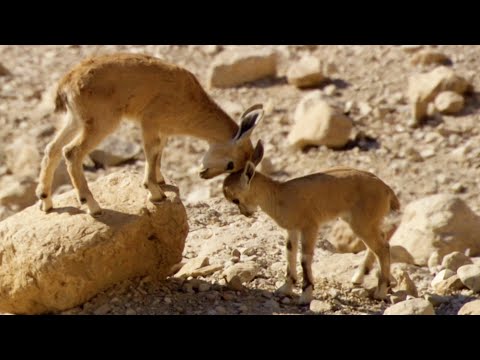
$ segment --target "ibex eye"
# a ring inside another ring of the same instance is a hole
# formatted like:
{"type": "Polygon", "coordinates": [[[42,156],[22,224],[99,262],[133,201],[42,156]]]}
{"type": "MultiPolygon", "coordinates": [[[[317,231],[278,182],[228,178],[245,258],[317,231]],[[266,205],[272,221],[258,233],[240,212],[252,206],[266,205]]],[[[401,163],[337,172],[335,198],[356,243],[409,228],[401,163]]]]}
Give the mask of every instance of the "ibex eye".
{"type": "Polygon", "coordinates": [[[240,201],[237,199],[233,199],[232,202],[237,205],[239,205],[240,201]]]}
{"type": "Polygon", "coordinates": [[[234,164],[231,160],[227,165],[226,170],[233,170],[234,166],[234,164]]]}

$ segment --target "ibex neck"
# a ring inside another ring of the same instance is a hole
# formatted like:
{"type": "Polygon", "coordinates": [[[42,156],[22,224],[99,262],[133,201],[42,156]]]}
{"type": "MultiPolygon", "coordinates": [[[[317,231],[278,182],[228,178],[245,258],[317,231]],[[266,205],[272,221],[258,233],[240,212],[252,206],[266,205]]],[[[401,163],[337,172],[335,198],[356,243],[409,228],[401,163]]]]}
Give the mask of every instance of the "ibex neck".
{"type": "Polygon", "coordinates": [[[227,114],[212,100],[212,103],[208,104],[208,106],[204,106],[191,118],[190,122],[191,126],[189,134],[207,141],[210,143],[221,142],[225,142],[231,140],[236,134],[239,128],[235,121],[227,114]]]}
{"type": "Polygon", "coordinates": [[[281,183],[272,179],[269,177],[259,172],[256,172],[253,178],[250,186],[251,188],[251,192],[255,198],[256,202],[261,208],[267,214],[275,220],[277,212],[279,206],[278,201],[278,197],[281,183]]]}

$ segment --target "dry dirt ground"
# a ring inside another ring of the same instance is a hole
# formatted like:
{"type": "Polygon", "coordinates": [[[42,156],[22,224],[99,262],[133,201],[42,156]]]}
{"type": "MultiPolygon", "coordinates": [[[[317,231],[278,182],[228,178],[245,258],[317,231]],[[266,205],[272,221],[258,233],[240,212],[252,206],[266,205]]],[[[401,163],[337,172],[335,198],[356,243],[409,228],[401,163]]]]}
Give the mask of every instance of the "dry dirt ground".
{"type": "MultiPolygon", "coordinates": [[[[273,178],[284,180],[339,165],[364,169],[375,173],[395,190],[403,206],[416,199],[440,192],[459,194],[476,213],[480,213],[480,157],[474,156],[453,160],[448,154],[465,143],[480,144],[479,97],[476,92],[467,99],[466,107],[460,114],[433,119],[420,128],[413,129],[407,126],[410,116],[406,93],[408,76],[419,70],[409,62],[411,55],[398,46],[274,46],[280,54],[277,78],[261,81],[231,89],[207,89],[213,98],[236,119],[241,111],[258,102],[263,103],[267,114],[255,131],[253,140],[262,139],[265,145],[265,156],[271,161],[273,178]],[[285,81],[286,67],[306,53],[310,53],[336,66],[332,81],[337,88],[331,99],[344,107],[349,101],[383,110],[364,115],[355,105],[349,115],[354,121],[353,139],[357,133],[367,134],[374,146],[354,144],[348,149],[335,151],[322,147],[313,147],[303,151],[293,151],[287,146],[286,139],[293,123],[293,113],[298,102],[309,90],[300,90],[285,81]],[[411,156],[414,151],[428,155],[421,159],[411,156]]],[[[198,177],[199,161],[207,147],[206,143],[190,138],[171,138],[164,152],[162,167],[168,182],[178,186],[188,212],[190,229],[184,253],[186,259],[206,254],[211,264],[228,264],[235,248],[242,253],[241,261],[254,261],[260,268],[256,278],[242,291],[229,290],[218,272],[207,277],[183,281],[172,277],[160,283],[148,278],[132,279],[105,291],[83,305],[65,312],[65,314],[313,314],[307,307],[298,307],[293,299],[278,297],[271,293],[282,279],[286,263],[284,255],[285,235],[265,214],[258,212],[252,220],[242,217],[236,208],[224,199],[221,190],[222,177],[206,181],[198,177]]],[[[0,46],[0,62],[11,72],[11,76],[0,76],[0,177],[8,176],[3,148],[21,136],[33,137],[40,155],[53,134],[57,121],[43,105],[49,88],[73,65],[88,55],[119,51],[140,52],[151,54],[185,67],[195,74],[203,85],[207,85],[207,69],[215,55],[215,51],[201,46],[0,46]]],[[[315,257],[316,299],[323,301],[324,314],[381,314],[389,304],[369,299],[352,292],[348,280],[363,254],[336,254],[328,241],[328,225],[320,234],[315,257]],[[351,262],[350,267],[339,270],[334,266],[340,261],[351,262]]],[[[480,88],[480,46],[436,46],[435,48],[451,58],[454,70],[472,83],[475,88],[480,88]]],[[[435,309],[437,314],[455,314],[464,302],[478,296],[461,290],[435,309]]],[[[393,264],[408,271],[422,295],[427,292],[432,276],[427,269],[403,264],[393,264]]],[[[120,139],[140,143],[140,133],[134,125],[126,123],[114,134],[120,139]]],[[[90,181],[109,172],[117,171],[118,167],[88,168],[87,175],[90,181]]],[[[124,166],[143,170],[144,158],[142,152],[124,166]]]]}

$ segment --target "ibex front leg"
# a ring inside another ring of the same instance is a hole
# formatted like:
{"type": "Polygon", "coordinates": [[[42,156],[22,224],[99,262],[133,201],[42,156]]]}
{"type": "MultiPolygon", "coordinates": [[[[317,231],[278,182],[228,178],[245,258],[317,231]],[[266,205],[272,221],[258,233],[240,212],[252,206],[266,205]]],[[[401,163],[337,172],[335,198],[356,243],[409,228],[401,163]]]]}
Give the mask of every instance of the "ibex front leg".
{"type": "Polygon", "coordinates": [[[146,163],[145,164],[144,186],[149,190],[150,194],[149,199],[153,202],[159,202],[165,199],[166,196],[158,183],[164,180],[161,172],[156,170],[157,164],[161,161],[161,157],[164,144],[159,137],[158,133],[142,127],[143,143],[146,163]]]}
{"type": "Polygon", "coordinates": [[[307,228],[302,231],[302,257],[301,264],[303,272],[303,278],[302,293],[299,302],[300,305],[304,305],[308,304],[313,300],[314,280],[312,270],[312,263],[313,259],[316,240],[318,229],[315,225],[311,227],[307,228]]]}
{"type": "Polygon", "coordinates": [[[296,260],[298,247],[299,233],[298,231],[288,231],[288,236],[286,244],[286,248],[287,266],[285,278],[285,283],[277,290],[277,294],[286,295],[293,295],[293,287],[297,280],[296,260]]]}

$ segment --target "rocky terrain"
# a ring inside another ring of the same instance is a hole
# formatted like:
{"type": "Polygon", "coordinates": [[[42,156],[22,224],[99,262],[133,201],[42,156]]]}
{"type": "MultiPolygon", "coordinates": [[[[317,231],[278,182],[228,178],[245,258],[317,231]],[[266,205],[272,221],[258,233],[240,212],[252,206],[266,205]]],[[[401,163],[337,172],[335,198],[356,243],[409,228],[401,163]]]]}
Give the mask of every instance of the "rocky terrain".
{"type": "MultiPolygon", "coordinates": [[[[252,140],[263,139],[265,156],[259,170],[281,181],[335,166],[349,166],[373,172],[393,188],[401,203],[401,210],[387,218],[386,229],[392,235],[392,273],[398,284],[387,301],[373,300],[370,295],[375,283],[374,273],[367,276],[363,287],[355,287],[348,282],[364,255],[363,249],[340,221],[325,225],[319,234],[314,263],[315,286],[314,301],[308,306],[298,306],[295,298],[277,296],[272,292],[282,283],[286,266],[285,251],[285,233],[266,215],[259,210],[252,219],[242,216],[236,207],[224,199],[221,186],[224,176],[208,180],[199,179],[200,158],[207,148],[206,142],[186,137],[171,138],[164,151],[162,170],[169,184],[177,185],[187,214],[189,229],[183,253],[183,267],[178,266],[166,280],[158,281],[152,276],[133,277],[108,288],[81,305],[57,314],[380,314],[387,313],[436,314],[480,313],[480,199],[478,190],[480,178],[480,97],[477,91],[480,87],[480,46],[336,46],[330,45],[292,46],[180,46],[174,45],[122,46],[72,46],[0,46],[0,229],[10,217],[37,202],[34,194],[42,152],[59,126],[61,118],[53,114],[53,92],[57,81],[69,68],[87,56],[120,51],[150,54],[185,67],[195,74],[214,100],[237,121],[240,114],[253,104],[262,103],[266,114],[252,135],[252,140]],[[398,251],[403,246],[409,253],[398,251]]],[[[118,171],[143,172],[144,162],[139,129],[132,123],[126,122],[97,148],[83,164],[90,183],[118,171]]],[[[63,163],[55,175],[55,197],[72,189],[63,163]]]]}

